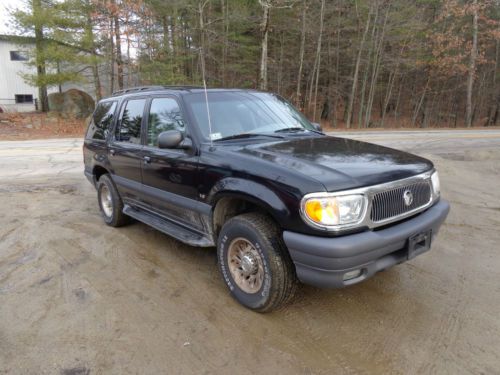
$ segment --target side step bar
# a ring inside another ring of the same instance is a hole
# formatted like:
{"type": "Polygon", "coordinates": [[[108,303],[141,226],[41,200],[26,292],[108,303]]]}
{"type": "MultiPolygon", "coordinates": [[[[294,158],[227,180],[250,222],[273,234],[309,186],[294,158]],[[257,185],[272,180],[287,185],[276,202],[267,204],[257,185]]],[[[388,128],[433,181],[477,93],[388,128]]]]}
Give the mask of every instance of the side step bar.
{"type": "Polygon", "coordinates": [[[211,247],[215,246],[212,240],[196,231],[194,231],[148,211],[125,204],[123,209],[123,213],[156,229],[182,242],[192,246],[203,247],[211,247]]]}

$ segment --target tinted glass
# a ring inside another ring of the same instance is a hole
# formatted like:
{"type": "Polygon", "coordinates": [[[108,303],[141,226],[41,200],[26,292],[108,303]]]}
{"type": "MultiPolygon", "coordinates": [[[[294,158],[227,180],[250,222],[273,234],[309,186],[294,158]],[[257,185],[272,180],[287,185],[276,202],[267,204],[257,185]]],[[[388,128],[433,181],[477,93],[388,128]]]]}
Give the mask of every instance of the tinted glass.
{"type": "Polygon", "coordinates": [[[116,102],[105,102],[98,104],[98,105],[93,115],[87,134],[87,138],[90,138],[100,140],[106,140],[109,132],[111,124],[112,124],[116,107],[116,102]]]}
{"type": "Polygon", "coordinates": [[[141,126],[146,99],[137,99],[135,100],[129,100],[126,104],[121,117],[120,125],[117,130],[116,135],[116,140],[119,141],[127,142],[136,144],[140,144],[141,130],[141,126]]]}
{"type": "Polygon", "coordinates": [[[301,128],[305,131],[314,130],[312,124],[297,110],[289,103],[278,95],[256,92],[233,91],[229,92],[208,92],[208,99],[212,131],[210,135],[205,96],[201,93],[189,94],[184,97],[187,104],[187,108],[193,115],[204,136],[213,140],[242,133],[270,133],[289,128],[301,128]]]}
{"type": "Polygon", "coordinates": [[[185,126],[180,108],[176,100],[169,98],[157,98],[152,100],[148,121],[147,145],[158,147],[158,135],[162,132],[170,130],[178,130],[184,132],[185,130],[185,126]]]}

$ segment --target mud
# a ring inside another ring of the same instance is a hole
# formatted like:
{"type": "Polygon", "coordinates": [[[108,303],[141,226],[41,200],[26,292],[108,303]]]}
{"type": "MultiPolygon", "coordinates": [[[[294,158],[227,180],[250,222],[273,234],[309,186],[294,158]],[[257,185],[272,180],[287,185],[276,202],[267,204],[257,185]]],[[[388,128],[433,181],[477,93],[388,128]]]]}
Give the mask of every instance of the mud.
{"type": "MultiPolygon", "coordinates": [[[[215,251],[186,246],[140,223],[117,229],[106,227],[100,218],[94,189],[82,175],[81,143],[72,139],[47,142],[0,142],[0,344],[0,374],[151,374],[168,373],[191,374],[278,374],[347,374],[500,373],[500,278],[499,236],[500,216],[500,142],[486,149],[471,147],[464,141],[462,149],[439,147],[436,152],[418,152],[433,159],[440,171],[443,194],[452,204],[451,214],[429,253],[377,275],[366,282],[341,290],[324,290],[303,286],[294,302],[283,310],[265,315],[249,312],[231,299],[218,273],[215,251]]],[[[389,140],[379,142],[397,146],[389,140]]]]}

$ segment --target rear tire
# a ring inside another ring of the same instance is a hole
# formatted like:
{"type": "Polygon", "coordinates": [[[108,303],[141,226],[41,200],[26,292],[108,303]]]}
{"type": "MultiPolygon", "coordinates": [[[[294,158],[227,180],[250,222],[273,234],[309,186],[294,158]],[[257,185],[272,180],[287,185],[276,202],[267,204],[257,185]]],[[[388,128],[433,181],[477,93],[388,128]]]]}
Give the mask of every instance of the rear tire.
{"type": "Polygon", "coordinates": [[[100,211],[104,221],[108,225],[114,227],[119,227],[129,223],[129,217],[123,213],[123,203],[115,185],[108,174],[104,174],[99,179],[97,183],[97,194],[100,211]]]}
{"type": "Polygon", "coordinates": [[[225,223],[218,238],[218,264],[224,280],[234,298],[243,305],[250,309],[260,312],[268,312],[287,304],[293,297],[297,289],[298,283],[293,263],[283,242],[281,231],[274,221],[262,214],[256,213],[249,213],[234,217],[225,223]]]}

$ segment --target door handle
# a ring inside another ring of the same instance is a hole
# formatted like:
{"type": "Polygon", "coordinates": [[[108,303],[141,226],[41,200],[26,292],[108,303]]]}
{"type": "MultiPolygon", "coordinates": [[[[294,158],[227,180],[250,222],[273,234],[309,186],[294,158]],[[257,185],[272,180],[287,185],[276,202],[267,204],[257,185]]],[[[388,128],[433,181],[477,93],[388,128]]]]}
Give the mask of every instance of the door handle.
{"type": "Polygon", "coordinates": [[[149,156],[144,156],[143,159],[146,164],[150,163],[151,159],[149,156]]]}
{"type": "Polygon", "coordinates": [[[113,149],[109,149],[109,153],[112,155],[115,155],[115,150],[113,149]]]}

